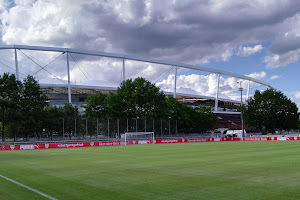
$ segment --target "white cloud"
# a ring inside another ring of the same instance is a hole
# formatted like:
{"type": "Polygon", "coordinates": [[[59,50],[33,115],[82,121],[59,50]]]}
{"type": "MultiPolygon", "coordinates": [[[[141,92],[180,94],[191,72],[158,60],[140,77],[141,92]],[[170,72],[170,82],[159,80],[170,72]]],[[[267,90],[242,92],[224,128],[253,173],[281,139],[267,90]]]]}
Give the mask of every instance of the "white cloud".
{"type": "Polygon", "coordinates": [[[286,95],[287,93],[287,95],[291,100],[297,104],[298,110],[300,107],[300,91],[294,91],[290,92],[285,92],[286,95]]]}
{"type": "Polygon", "coordinates": [[[7,0],[0,0],[0,14],[5,10],[9,8],[9,6],[13,3],[7,0]]]}
{"type": "MultiPolygon", "coordinates": [[[[291,24],[296,23],[300,2],[289,0],[281,0],[274,2],[268,2],[257,0],[233,1],[229,0],[221,1],[197,1],[193,0],[181,1],[141,0],[125,1],[116,0],[104,1],[87,1],[73,0],[55,1],[33,0],[17,0],[14,5],[1,6],[2,12],[0,19],[3,25],[1,29],[3,42],[7,44],[20,44],[54,46],[86,49],[130,54],[191,63],[205,63],[213,59],[217,60],[228,61],[237,47],[249,44],[250,46],[241,48],[239,53],[242,57],[250,55],[261,50],[262,46],[258,44],[251,48],[251,44],[256,44],[276,38],[285,33],[286,29],[296,29],[291,24]]],[[[274,51],[270,51],[271,58],[274,51]]],[[[2,3],[7,1],[0,0],[2,3]]]]}
{"type": "Polygon", "coordinates": [[[275,80],[280,78],[280,76],[276,75],[274,75],[270,77],[270,80],[275,80]]]}
{"type": "MultiPolygon", "coordinates": [[[[177,78],[177,89],[176,89],[178,93],[185,93],[190,94],[207,96],[214,97],[216,92],[217,84],[217,78],[216,74],[203,75],[193,74],[188,75],[179,75],[177,78]]],[[[219,98],[229,98],[235,100],[239,100],[240,96],[238,90],[240,86],[238,83],[239,80],[233,77],[224,78],[223,76],[220,76],[219,83],[219,98]]],[[[174,75],[170,75],[165,79],[155,84],[164,91],[173,92],[174,90],[174,75]]],[[[247,76],[260,79],[266,77],[266,72],[261,72],[259,73],[254,73],[247,76]]],[[[242,86],[246,91],[248,87],[248,81],[242,81],[242,86]]],[[[251,83],[249,88],[255,88],[261,85],[255,83],[251,83]]]]}
{"type": "Polygon", "coordinates": [[[286,66],[291,63],[297,62],[299,60],[300,56],[300,17],[299,12],[298,14],[290,18],[285,20],[285,25],[280,34],[276,35],[271,44],[271,45],[268,50],[268,54],[264,59],[265,64],[266,62],[267,67],[271,69],[274,68],[282,67],[286,66]]]}
{"type": "Polygon", "coordinates": [[[265,78],[267,74],[266,72],[262,71],[263,72],[258,72],[260,73],[256,72],[252,73],[248,75],[245,75],[250,77],[252,78],[259,79],[265,78]]]}
{"type": "Polygon", "coordinates": [[[246,57],[259,52],[263,49],[262,45],[256,45],[253,47],[240,47],[238,53],[237,51],[237,55],[246,57]]]}
{"type": "Polygon", "coordinates": [[[300,91],[297,91],[293,92],[293,98],[296,99],[300,99],[300,91]]]}
{"type": "MultiPolygon", "coordinates": [[[[299,37],[300,27],[299,12],[300,2],[291,0],[266,1],[254,0],[237,1],[227,0],[198,1],[194,0],[181,1],[141,0],[125,1],[117,0],[99,1],[63,0],[65,1],[23,0],[16,1],[14,5],[5,0],[0,0],[0,20],[2,24],[0,28],[0,43],[66,47],[133,55],[194,64],[207,63],[213,60],[228,61],[237,49],[240,56],[248,56],[261,51],[263,48],[261,44],[266,41],[272,42],[264,61],[269,68],[284,66],[299,59],[300,53],[300,41],[299,37]]],[[[100,80],[117,83],[121,81],[122,65],[121,60],[112,60],[78,56],[78,63],[89,73],[86,78],[81,69],[73,64],[71,71],[72,81],[81,82],[100,80]]],[[[166,89],[172,90],[172,75],[166,74],[170,67],[130,61],[126,61],[126,79],[141,76],[153,81],[164,75],[168,78],[158,83],[166,89]]],[[[215,75],[200,76],[196,75],[178,75],[179,89],[206,95],[215,96],[215,75]]],[[[220,77],[220,89],[223,96],[234,97],[238,85],[235,78],[226,78],[220,77]]],[[[62,79],[66,79],[66,62],[65,58],[46,68],[51,72],[62,79]]],[[[37,71],[39,68],[19,53],[20,65],[20,71],[24,73],[37,71]]],[[[54,59],[56,55],[45,54],[32,52],[31,56],[41,59],[45,64],[54,59]]],[[[266,77],[266,71],[247,75],[254,78],[262,79],[266,77]]],[[[37,74],[40,79],[54,77],[44,72],[37,74]]],[[[247,88],[247,81],[243,81],[243,88],[247,88]]],[[[250,86],[255,87],[255,83],[250,86]]]]}
{"type": "MultiPolygon", "coordinates": [[[[267,75],[267,73],[263,71],[261,72],[256,72],[246,75],[247,76],[252,78],[261,80],[262,79],[266,77],[267,75]]],[[[242,81],[242,88],[246,89],[247,87],[248,89],[248,85],[249,81],[245,80],[243,80],[239,79],[238,82],[242,81]]],[[[260,86],[262,85],[254,82],[250,82],[250,88],[255,88],[260,86]]]]}
{"type": "Polygon", "coordinates": [[[267,68],[272,69],[282,67],[288,65],[288,64],[297,62],[299,60],[300,50],[300,45],[298,50],[295,50],[291,51],[281,54],[273,54],[267,55],[264,59],[265,64],[266,62],[267,68]]]}

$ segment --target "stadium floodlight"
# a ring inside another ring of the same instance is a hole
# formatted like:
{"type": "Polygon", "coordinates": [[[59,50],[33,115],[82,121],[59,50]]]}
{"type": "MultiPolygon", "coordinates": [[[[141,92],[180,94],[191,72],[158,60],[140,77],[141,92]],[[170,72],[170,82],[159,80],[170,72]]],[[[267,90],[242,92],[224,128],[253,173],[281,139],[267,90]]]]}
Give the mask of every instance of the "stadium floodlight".
{"type": "Polygon", "coordinates": [[[244,134],[244,128],[243,117],[242,108],[243,104],[242,95],[243,89],[242,85],[242,81],[238,81],[237,83],[239,83],[240,87],[239,86],[239,90],[241,93],[241,103],[240,101],[241,107],[241,118],[242,132],[242,137],[246,136],[244,134]]]}
{"type": "Polygon", "coordinates": [[[125,145],[126,145],[128,140],[134,140],[143,141],[147,140],[151,141],[151,139],[153,144],[155,141],[155,139],[154,132],[128,132],[124,134],[122,134],[121,138],[125,140],[125,145]]]}

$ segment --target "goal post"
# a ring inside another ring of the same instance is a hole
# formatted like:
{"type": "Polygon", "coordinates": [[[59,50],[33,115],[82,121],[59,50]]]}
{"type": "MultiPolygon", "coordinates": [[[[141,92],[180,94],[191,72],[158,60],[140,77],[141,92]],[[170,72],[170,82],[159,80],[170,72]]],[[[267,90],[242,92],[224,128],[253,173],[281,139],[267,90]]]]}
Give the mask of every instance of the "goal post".
{"type": "Polygon", "coordinates": [[[154,132],[127,132],[121,136],[125,141],[125,146],[127,143],[127,141],[134,140],[152,140],[153,145],[155,141],[155,139],[154,132]]]}

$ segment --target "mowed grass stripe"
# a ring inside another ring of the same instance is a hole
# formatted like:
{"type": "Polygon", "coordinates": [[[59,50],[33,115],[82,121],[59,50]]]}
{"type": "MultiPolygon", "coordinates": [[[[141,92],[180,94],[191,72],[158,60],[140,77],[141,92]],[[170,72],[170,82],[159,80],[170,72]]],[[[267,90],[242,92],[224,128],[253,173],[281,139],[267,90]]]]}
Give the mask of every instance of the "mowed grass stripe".
{"type": "Polygon", "coordinates": [[[35,189],[30,187],[18,182],[11,179],[0,174],[0,178],[4,179],[8,181],[24,188],[33,192],[37,194],[39,194],[39,195],[51,200],[58,200],[56,199],[55,198],[50,196],[35,189]]]}
{"type": "MultiPolygon", "coordinates": [[[[60,199],[300,199],[300,175],[299,171],[300,161],[300,142],[296,141],[277,142],[271,141],[261,142],[224,142],[202,143],[173,144],[139,145],[129,146],[56,149],[0,152],[0,173],[15,180],[60,199]]],[[[0,182],[0,194],[6,194],[5,199],[23,199],[21,192],[19,197],[10,197],[8,190],[14,190],[0,182]]]]}

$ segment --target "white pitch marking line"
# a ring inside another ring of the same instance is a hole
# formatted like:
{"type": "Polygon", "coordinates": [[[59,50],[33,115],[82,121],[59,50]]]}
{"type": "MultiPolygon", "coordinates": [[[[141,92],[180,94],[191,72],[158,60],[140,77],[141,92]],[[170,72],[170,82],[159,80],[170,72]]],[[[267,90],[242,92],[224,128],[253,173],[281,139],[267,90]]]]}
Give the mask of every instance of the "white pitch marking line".
{"type": "Polygon", "coordinates": [[[18,185],[34,192],[41,195],[42,196],[43,196],[51,200],[57,200],[57,199],[41,192],[37,190],[23,184],[13,180],[4,176],[0,174],[0,177],[9,181],[18,185]]]}

